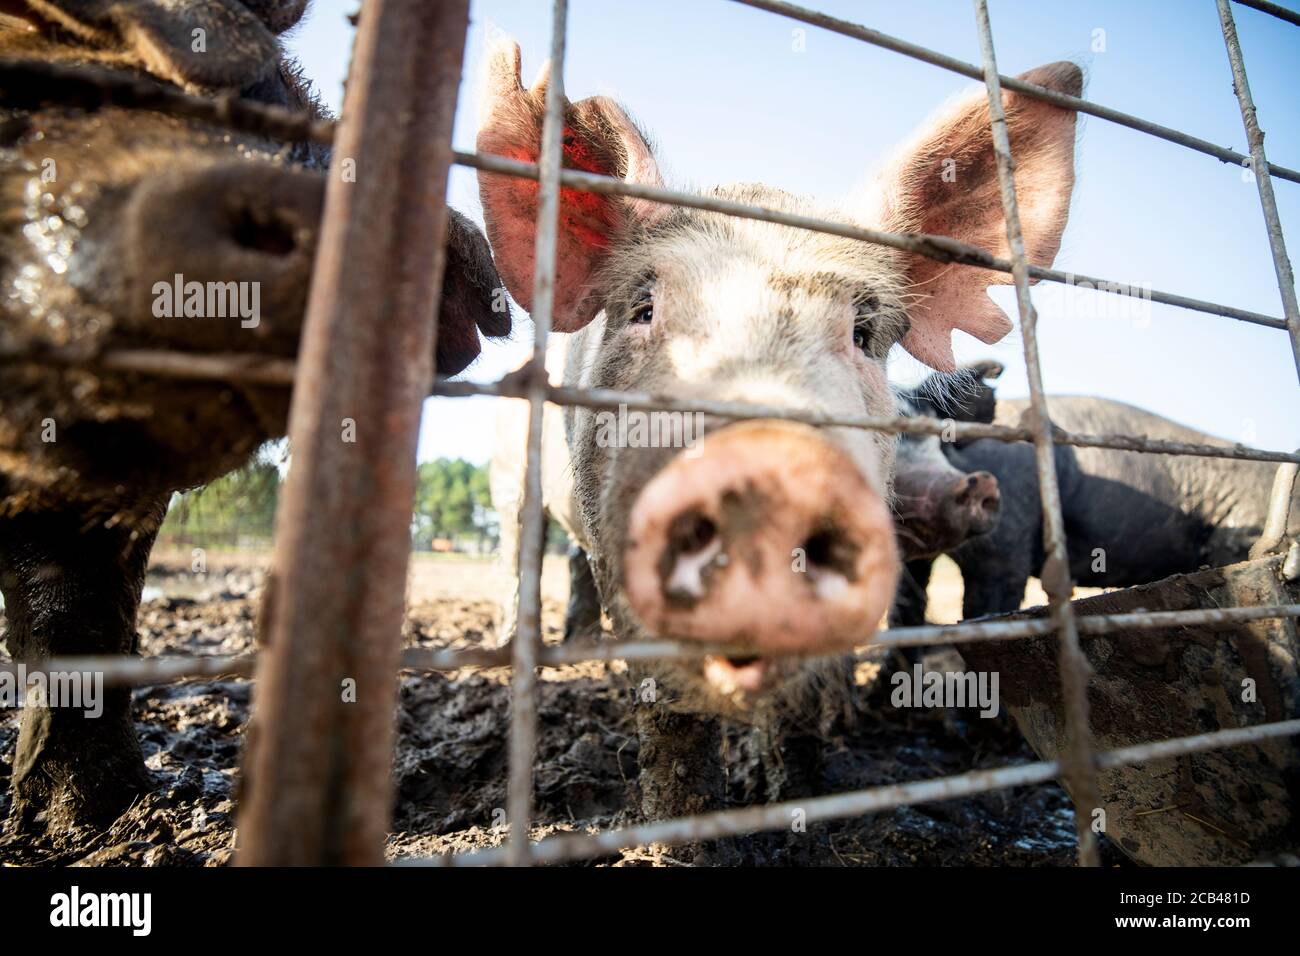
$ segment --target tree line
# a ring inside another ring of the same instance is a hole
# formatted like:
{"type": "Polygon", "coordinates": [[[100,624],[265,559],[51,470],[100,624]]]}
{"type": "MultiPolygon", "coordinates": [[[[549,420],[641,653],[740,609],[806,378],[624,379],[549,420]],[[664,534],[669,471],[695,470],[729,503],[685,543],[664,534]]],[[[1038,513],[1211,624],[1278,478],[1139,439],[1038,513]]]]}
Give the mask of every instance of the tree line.
{"type": "MultiPolygon", "coordinates": [[[[159,535],[164,541],[187,546],[266,547],[273,539],[275,515],[282,481],[283,457],[270,445],[245,466],[203,487],[175,495],[159,535]]],[[[488,484],[487,467],[461,459],[441,458],[419,464],[411,531],[412,548],[419,550],[465,548],[487,550],[494,546],[499,531],[488,484]]]]}

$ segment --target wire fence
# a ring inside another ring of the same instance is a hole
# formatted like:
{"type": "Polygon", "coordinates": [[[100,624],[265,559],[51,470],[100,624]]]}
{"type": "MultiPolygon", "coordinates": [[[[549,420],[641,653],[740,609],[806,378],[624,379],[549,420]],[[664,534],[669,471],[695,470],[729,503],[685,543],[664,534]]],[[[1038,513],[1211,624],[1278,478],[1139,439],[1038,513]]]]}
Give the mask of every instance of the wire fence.
{"type": "MultiPolygon", "coordinates": [[[[1254,170],[1283,308],[1281,318],[1169,293],[1139,291],[1151,300],[1287,331],[1300,375],[1300,311],[1272,188],[1272,177],[1300,183],[1300,173],[1267,160],[1229,0],[1215,0],[1249,151],[1249,156],[1125,113],[999,74],[986,0],[973,0],[982,64],[970,64],[862,26],[777,0],[734,0],[747,6],[839,33],[981,81],[986,85],[1009,252],[1007,259],[948,237],[889,233],[564,169],[561,156],[568,0],[554,0],[550,76],[538,163],[450,151],[450,108],[442,97],[439,134],[445,160],[483,171],[539,180],[533,304],[533,358],[522,371],[490,385],[438,380],[431,393],[446,396],[496,395],[528,399],[530,408],[520,542],[518,631],[510,647],[479,651],[405,650],[399,666],[423,671],[507,665],[513,667],[507,841],[503,848],[418,861],[435,865],[548,863],[597,857],[643,843],[678,843],[789,826],[791,805],[777,803],[588,834],[531,840],[533,775],[537,738],[537,668],[587,660],[682,659],[741,650],[654,640],[541,647],[541,566],[545,530],[542,500],[542,412],[545,404],[698,412],[729,418],[773,418],[894,433],[915,432],[1034,443],[1044,523],[1046,618],[890,629],[868,637],[874,645],[906,647],[1057,635],[1067,741],[1061,758],[799,801],[809,820],[827,820],[1062,778],[1074,802],[1080,864],[1098,865],[1096,839],[1088,824],[1091,809],[1100,805],[1098,774],[1107,768],[1300,734],[1300,720],[1286,720],[1098,752],[1090,733],[1087,694],[1089,668],[1078,635],[1300,617],[1300,604],[1080,616],[1072,604],[1066,535],[1053,454],[1055,444],[1281,463],[1269,507],[1269,529],[1285,521],[1300,453],[1158,440],[1134,435],[1075,435],[1051,426],[1042,378],[1030,281],[1088,281],[1105,294],[1139,295],[1132,285],[1063,272],[1027,262],[1021,238],[1010,145],[1002,106],[1003,91],[1011,89],[1254,170]],[[884,245],[944,262],[1010,273],[1014,282],[1033,413],[1027,428],[906,418],[834,418],[763,406],[552,386],[544,371],[556,277],[557,222],[561,187],[712,211],[884,245]]],[[[337,124],[237,100],[195,97],[146,81],[64,66],[0,60],[0,90],[6,102],[124,105],[167,112],[279,139],[335,143],[337,124]]],[[[305,385],[303,363],[248,355],[208,355],[155,351],[77,352],[27,349],[0,353],[0,362],[41,361],[163,376],[291,385],[321,401],[323,365],[305,385]]],[[[54,659],[27,667],[103,673],[106,684],[137,685],[204,677],[263,675],[256,657],[54,659]]],[[[1265,0],[1234,0],[1299,26],[1300,15],[1265,0]]],[[[407,521],[406,504],[397,493],[383,502],[391,526],[407,521]]],[[[273,786],[261,791],[269,819],[292,820],[274,805],[285,795],[273,786]]],[[[400,583],[378,583],[382,569],[368,568],[377,592],[400,592],[400,583]]],[[[376,69],[375,58],[358,57],[352,80],[376,69]]],[[[372,760],[347,781],[361,787],[360,774],[381,772],[372,760]]],[[[322,565],[326,582],[340,566],[322,565]]]]}

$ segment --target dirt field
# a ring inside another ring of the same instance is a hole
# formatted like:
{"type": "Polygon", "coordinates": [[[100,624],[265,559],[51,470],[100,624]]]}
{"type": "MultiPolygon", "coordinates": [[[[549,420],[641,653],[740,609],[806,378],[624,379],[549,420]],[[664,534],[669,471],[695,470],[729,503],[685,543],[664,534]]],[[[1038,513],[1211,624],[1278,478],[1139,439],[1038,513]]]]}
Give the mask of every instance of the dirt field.
{"type": "MultiPolygon", "coordinates": [[[[250,713],[251,682],[233,679],[145,687],[135,690],[136,722],[157,786],[105,832],[83,835],[72,846],[9,836],[0,841],[0,864],[221,865],[231,858],[242,738],[250,713]]],[[[497,845],[505,832],[494,826],[504,814],[509,716],[508,670],[466,669],[455,673],[401,675],[394,777],[398,797],[387,852],[391,859],[497,845]]],[[[749,864],[878,865],[1070,865],[1073,860],[1073,815],[1063,790],[1048,784],[812,826],[806,832],[759,835],[737,841],[742,860],[749,864]]],[[[535,835],[637,823],[637,747],[624,666],[593,663],[543,670],[535,835]]],[[[831,793],[1035,759],[1007,719],[981,720],[974,712],[896,711],[888,703],[888,684],[878,680],[861,683],[857,723],[827,742],[821,791],[831,793]]],[[[225,654],[251,650],[264,555],[209,555],[209,574],[190,575],[188,554],[156,554],[140,623],[143,654],[225,654]]],[[[503,582],[491,562],[417,555],[411,571],[406,643],[416,646],[468,648],[494,640],[494,592],[503,582]]],[[[563,558],[551,558],[544,569],[544,624],[548,643],[560,641],[567,575],[563,558]]],[[[754,784],[741,727],[729,730],[728,782],[733,802],[742,803],[754,784]]],[[[8,811],[8,781],[18,723],[17,711],[0,713],[0,817],[8,811]]],[[[960,579],[950,564],[936,573],[934,620],[955,620],[960,600],[960,579]]],[[[596,862],[609,865],[654,865],[680,862],[661,848],[638,848],[596,862]]],[[[1103,859],[1119,864],[1119,856],[1107,846],[1103,859]]]]}

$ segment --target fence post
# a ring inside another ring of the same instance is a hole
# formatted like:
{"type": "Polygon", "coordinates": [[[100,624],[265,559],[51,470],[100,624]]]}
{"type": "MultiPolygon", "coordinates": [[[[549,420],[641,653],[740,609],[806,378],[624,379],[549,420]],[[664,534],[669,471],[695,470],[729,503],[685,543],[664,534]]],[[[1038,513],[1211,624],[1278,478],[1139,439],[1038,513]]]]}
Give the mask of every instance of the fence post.
{"type": "Polygon", "coordinates": [[[268,588],[269,649],[258,665],[257,699],[240,816],[238,862],[245,865],[381,864],[390,811],[393,719],[421,403],[432,380],[438,294],[444,265],[445,191],[451,156],[451,134],[468,20],[468,0],[367,0],[362,9],[343,113],[337,132],[289,422],[293,457],[278,515],[273,588],[268,588]]]}

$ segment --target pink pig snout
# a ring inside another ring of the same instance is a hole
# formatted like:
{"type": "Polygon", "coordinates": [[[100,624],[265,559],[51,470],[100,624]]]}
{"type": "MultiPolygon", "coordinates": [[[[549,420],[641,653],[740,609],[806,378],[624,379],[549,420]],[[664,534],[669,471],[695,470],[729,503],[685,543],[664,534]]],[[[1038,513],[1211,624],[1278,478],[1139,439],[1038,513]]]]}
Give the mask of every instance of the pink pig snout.
{"type": "Polygon", "coordinates": [[[1000,511],[1000,490],[996,477],[985,470],[962,476],[951,487],[946,507],[956,512],[957,516],[955,523],[968,530],[971,535],[985,534],[996,524],[1000,511]]]}
{"type": "Polygon", "coordinates": [[[705,437],[700,454],[679,454],[647,483],[633,505],[624,560],[625,590],[631,606],[645,627],[659,636],[749,647],[756,653],[822,653],[842,651],[867,642],[892,602],[899,572],[890,511],[848,455],[808,425],[764,420],[729,425],[705,437]]]}

